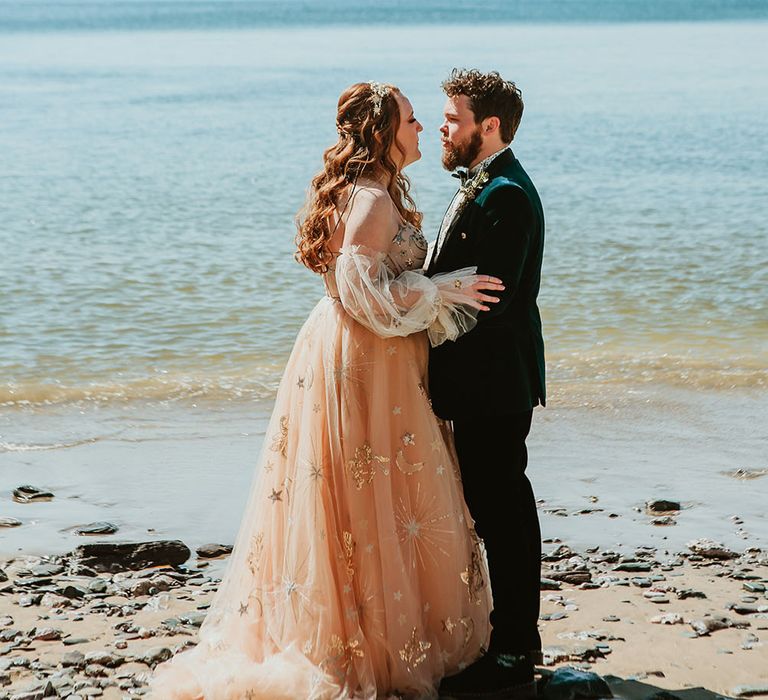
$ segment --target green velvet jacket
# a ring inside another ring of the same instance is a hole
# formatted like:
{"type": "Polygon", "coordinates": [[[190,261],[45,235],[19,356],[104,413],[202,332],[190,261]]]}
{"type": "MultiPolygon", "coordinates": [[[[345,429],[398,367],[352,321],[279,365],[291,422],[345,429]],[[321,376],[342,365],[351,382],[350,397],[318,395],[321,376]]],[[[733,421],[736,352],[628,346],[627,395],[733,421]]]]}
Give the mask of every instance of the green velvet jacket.
{"type": "Polygon", "coordinates": [[[489,177],[475,197],[464,206],[447,232],[439,254],[430,260],[427,270],[428,276],[476,265],[478,273],[493,275],[502,279],[506,289],[497,295],[502,299],[488,311],[479,311],[477,327],[453,342],[448,341],[430,351],[429,366],[429,383],[433,409],[439,417],[450,420],[473,416],[513,414],[526,411],[546,401],[544,346],[537,297],[539,291],[544,239],[544,217],[540,198],[531,180],[511,150],[506,150],[490,163],[487,170],[489,177]]]}

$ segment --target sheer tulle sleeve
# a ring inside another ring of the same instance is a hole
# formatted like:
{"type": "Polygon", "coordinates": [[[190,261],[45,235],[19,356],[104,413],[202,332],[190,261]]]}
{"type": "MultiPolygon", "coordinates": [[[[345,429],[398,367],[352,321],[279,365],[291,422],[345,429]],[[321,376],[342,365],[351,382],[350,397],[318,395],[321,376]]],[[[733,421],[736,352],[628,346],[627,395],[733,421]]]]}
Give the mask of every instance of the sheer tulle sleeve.
{"type": "Polygon", "coordinates": [[[477,280],[474,267],[428,277],[421,271],[405,271],[396,276],[385,264],[385,253],[360,245],[350,245],[342,248],[336,267],[336,280],[342,305],[352,317],[381,337],[406,336],[426,329],[432,346],[436,346],[447,340],[454,340],[476,325],[477,310],[466,303],[468,298],[465,289],[477,280]]]}

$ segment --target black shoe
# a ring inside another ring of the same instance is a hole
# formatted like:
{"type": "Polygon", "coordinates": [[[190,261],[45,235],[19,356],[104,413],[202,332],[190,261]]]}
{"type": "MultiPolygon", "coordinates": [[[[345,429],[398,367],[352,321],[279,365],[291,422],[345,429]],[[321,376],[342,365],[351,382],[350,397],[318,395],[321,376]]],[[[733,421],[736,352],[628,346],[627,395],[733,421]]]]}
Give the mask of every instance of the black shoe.
{"type": "Polygon", "coordinates": [[[531,700],[536,698],[536,684],[534,678],[534,666],[528,655],[502,654],[486,654],[473,664],[454,676],[443,679],[439,688],[440,700],[468,700],[472,698],[479,700],[531,700]]]}

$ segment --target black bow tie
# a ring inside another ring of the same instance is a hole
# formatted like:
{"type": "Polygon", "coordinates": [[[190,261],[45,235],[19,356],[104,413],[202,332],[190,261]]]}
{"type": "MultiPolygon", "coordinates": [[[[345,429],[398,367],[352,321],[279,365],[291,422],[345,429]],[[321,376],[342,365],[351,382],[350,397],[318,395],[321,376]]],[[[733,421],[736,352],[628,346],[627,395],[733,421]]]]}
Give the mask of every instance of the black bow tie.
{"type": "Polygon", "coordinates": [[[466,169],[459,169],[452,173],[452,176],[459,179],[462,186],[466,183],[469,178],[469,171],[466,169]]]}

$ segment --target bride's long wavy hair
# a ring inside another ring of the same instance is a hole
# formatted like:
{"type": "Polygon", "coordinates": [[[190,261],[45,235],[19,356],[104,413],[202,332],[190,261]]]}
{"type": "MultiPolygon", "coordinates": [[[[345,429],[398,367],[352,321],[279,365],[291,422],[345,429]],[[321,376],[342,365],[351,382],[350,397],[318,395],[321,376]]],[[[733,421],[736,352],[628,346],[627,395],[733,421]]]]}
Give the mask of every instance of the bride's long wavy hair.
{"type": "Polygon", "coordinates": [[[392,146],[406,155],[396,139],[401,117],[399,106],[395,96],[399,91],[395,86],[356,82],[341,94],[338,103],[336,125],[339,136],[338,141],[323,153],[323,169],[312,179],[306,205],[297,217],[296,259],[315,272],[325,273],[332,259],[329,244],[333,231],[330,222],[345,189],[362,176],[382,178],[397,209],[405,221],[420,230],[422,217],[409,193],[410,182],[390,156],[392,146]]]}

